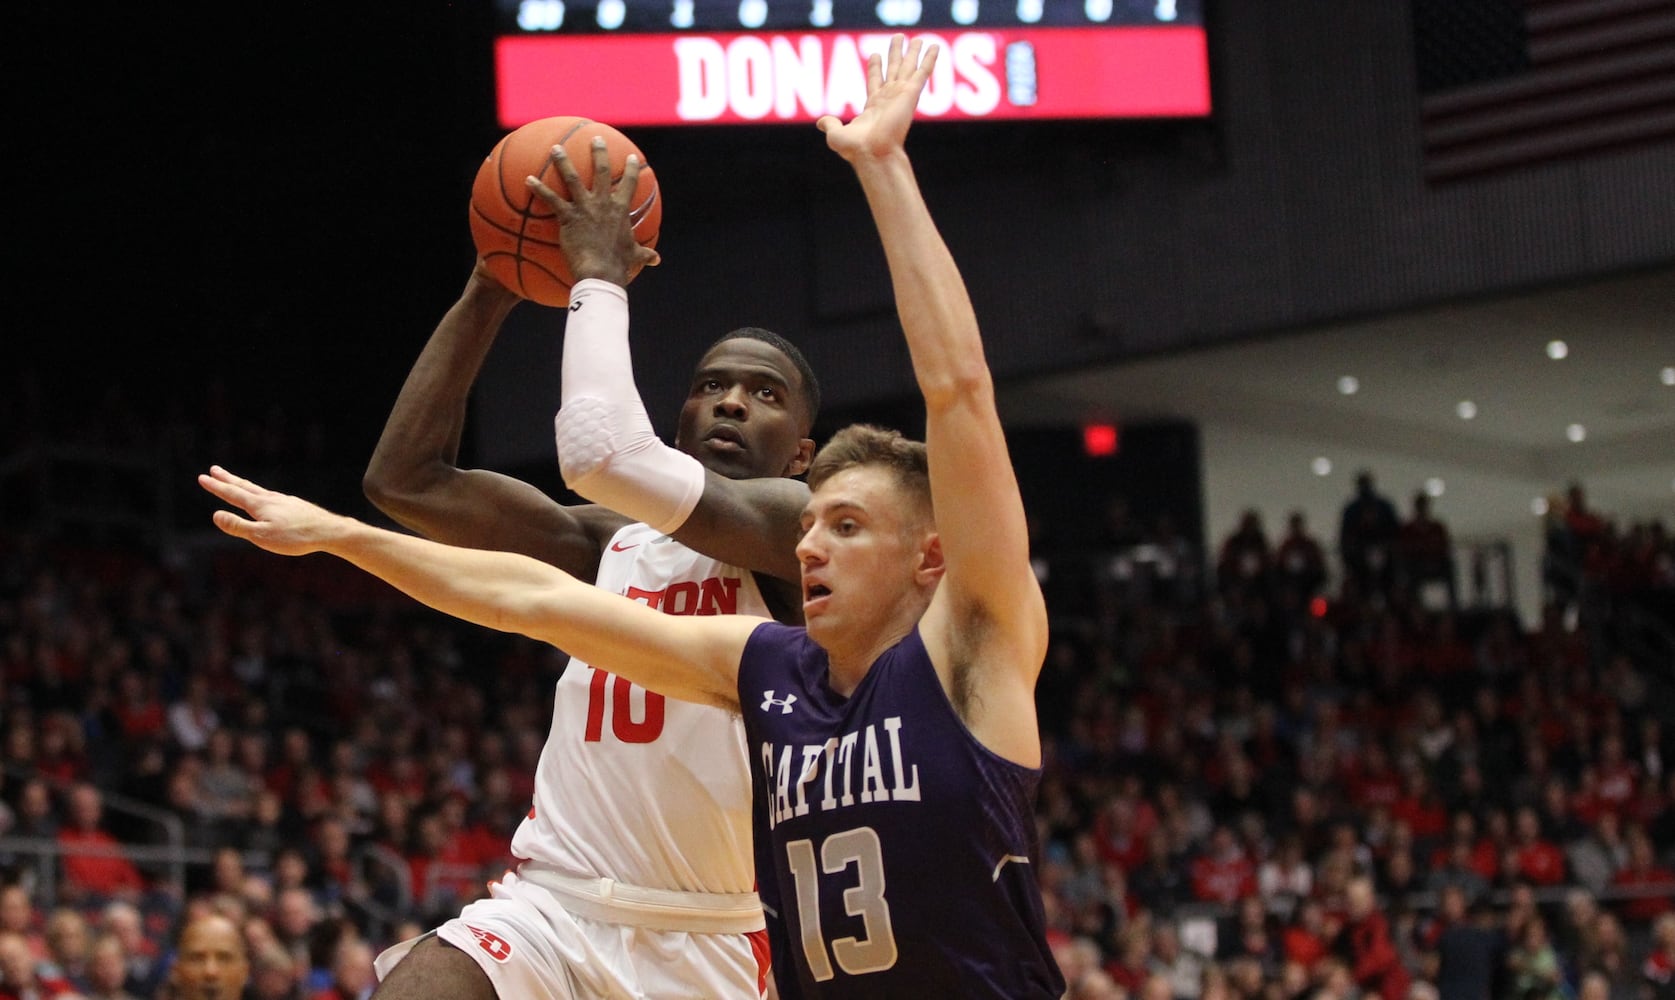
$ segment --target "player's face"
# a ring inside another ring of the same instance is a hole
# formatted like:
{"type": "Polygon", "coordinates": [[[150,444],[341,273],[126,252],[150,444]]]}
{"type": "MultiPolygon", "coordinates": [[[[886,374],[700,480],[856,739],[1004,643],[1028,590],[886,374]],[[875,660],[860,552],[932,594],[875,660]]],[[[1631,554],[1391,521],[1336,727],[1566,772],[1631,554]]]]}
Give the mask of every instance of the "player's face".
{"type": "Polygon", "coordinates": [[[861,466],[835,473],[813,493],[801,519],[802,535],[796,550],[801,564],[805,621],[810,637],[830,651],[841,636],[861,642],[880,635],[906,609],[914,621],[923,610],[914,601],[927,543],[932,536],[924,518],[915,516],[914,502],[898,484],[893,474],[885,468],[861,466]]]}
{"type": "Polygon", "coordinates": [[[697,458],[706,468],[728,478],[741,479],[797,475],[806,469],[813,447],[805,435],[801,376],[794,364],[776,347],[753,338],[735,338],[720,343],[701,360],[680,415],[676,446],[697,458]]]}

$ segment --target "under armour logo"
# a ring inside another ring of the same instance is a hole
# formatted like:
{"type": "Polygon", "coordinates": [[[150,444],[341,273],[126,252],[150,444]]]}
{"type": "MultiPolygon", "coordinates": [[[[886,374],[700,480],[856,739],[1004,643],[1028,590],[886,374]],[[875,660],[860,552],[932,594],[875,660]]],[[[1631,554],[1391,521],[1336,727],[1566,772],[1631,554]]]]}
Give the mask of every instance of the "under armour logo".
{"type": "Polygon", "coordinates": [[[789,694],[783,699],[774,699],[774,689],[764,691],[764,699],[760,707],[762,711],[768,711],[772,705],[780,708],[782,714],[787,715],[792,712],[792,705],[798,700],[795,694],[789,694]]]}
{"type": "Polygon", "coordinates": [[[582,301],[572,301],[568,307],[570,312],[577,312],[582,306],[582,301]]]}

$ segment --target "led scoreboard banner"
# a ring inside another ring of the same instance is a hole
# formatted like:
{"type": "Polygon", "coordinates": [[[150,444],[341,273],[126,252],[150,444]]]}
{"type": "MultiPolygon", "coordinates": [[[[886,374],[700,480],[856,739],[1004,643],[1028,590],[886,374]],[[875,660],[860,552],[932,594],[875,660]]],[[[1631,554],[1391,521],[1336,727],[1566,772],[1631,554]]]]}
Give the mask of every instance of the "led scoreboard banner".
{"type": "Polygon", "coordinates": [[[865,101],[865,58],[884,49],[895,32],[936,42],[942,51],[918,108],[925,119],[1072,119],[1201,117],[1210,112],[1208,61],[1201,0],[496,0],[496,65],[498,118],[508,129],[555,113],[581,115],[617,125],[808,123],[825,114],[852,116],[865,101]]]}

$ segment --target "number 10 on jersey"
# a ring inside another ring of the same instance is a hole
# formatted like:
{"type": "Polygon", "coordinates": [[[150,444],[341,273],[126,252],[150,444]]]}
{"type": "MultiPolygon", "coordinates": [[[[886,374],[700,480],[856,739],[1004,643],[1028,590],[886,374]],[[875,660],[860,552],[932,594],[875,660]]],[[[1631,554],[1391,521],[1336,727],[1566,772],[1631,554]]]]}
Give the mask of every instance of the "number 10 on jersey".
{"type": "Polygon", "coordinates": [[[591,666],[593,672],[590,682],[588,709],[584,738],[584,742],[601,742],[603,738],[604,718],[609,713],[612,734],[620,743],[643,744],[655,741],[662,732],[665,713],[665,698],[661,694],[638,688],[644,699],[642,717],[638,720],[634,719],[633,693],[636,687],[625,679],[591,666]],[[606,687],[612,690],[607,704],[606,687]]]}

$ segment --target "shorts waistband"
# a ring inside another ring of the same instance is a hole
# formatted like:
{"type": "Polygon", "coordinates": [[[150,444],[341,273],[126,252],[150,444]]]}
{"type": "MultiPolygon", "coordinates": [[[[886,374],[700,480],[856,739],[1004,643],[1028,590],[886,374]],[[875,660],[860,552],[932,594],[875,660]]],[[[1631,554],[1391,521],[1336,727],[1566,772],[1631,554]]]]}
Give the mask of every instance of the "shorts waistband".
{"type": "Polygon", "coordinates": [[[699,933],[748,933],[765,929],[765,919],[757,893],[710,893],[647,888],[619,882],[609,878],[573,876],[538,862],[526,861],[516,869],[517,877],[551,891],[563,900],[566,908],[580,916],[604,922],[655,929],[699,933]]]}

